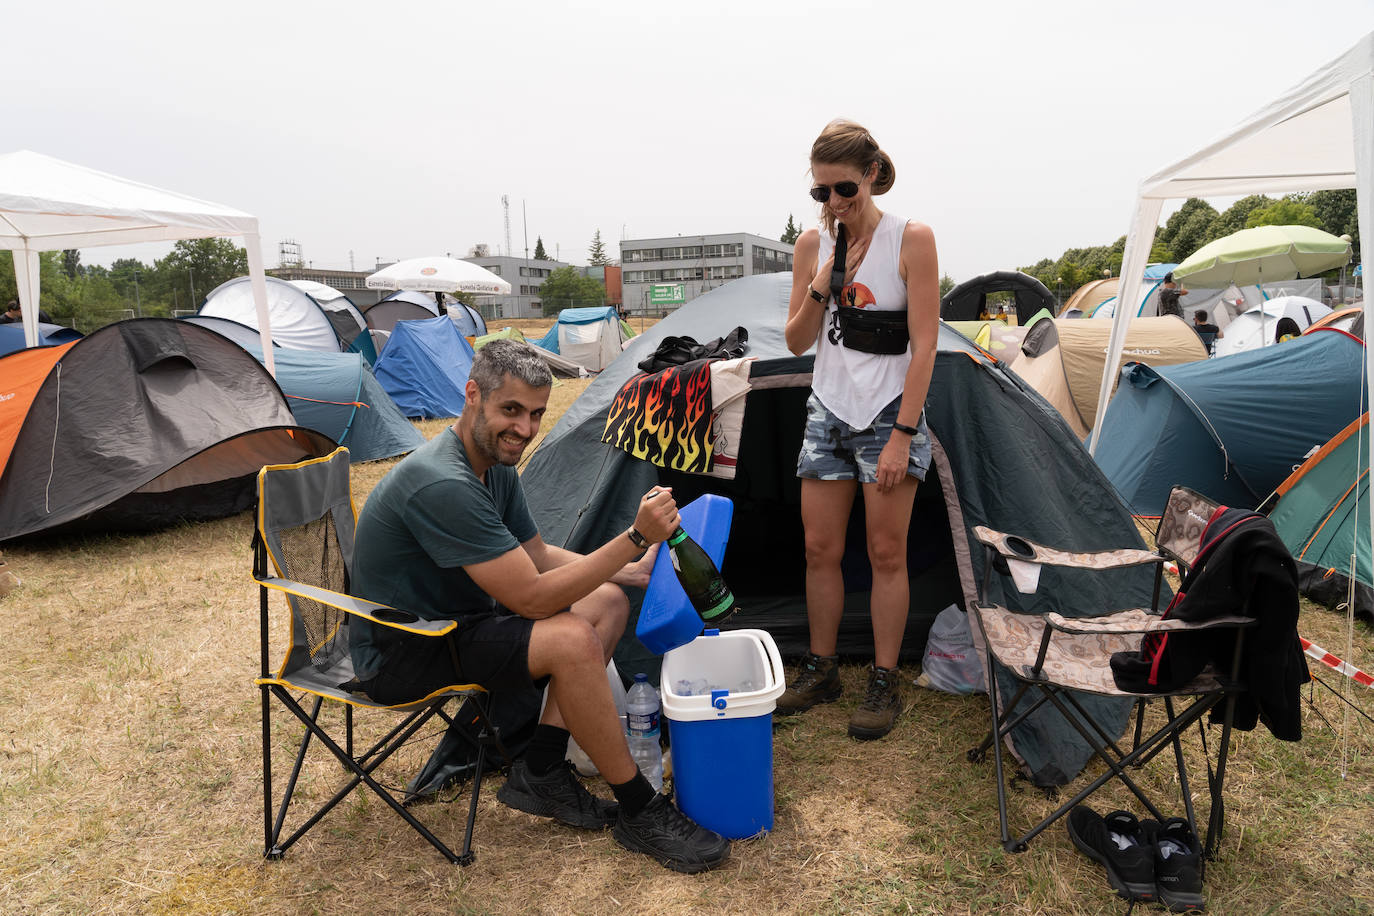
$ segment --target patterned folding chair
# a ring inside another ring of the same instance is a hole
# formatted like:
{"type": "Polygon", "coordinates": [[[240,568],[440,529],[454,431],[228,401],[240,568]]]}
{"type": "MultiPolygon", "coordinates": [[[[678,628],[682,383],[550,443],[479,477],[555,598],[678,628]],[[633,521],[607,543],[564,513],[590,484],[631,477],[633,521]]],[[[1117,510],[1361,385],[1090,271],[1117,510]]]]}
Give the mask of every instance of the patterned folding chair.
{"type": "Polygon", "coordinates": [[[1219,704],[1223,704],[1221,735],[1215,768],[1208,760],[1209,818],[1204,856],[1211,857],[1225,818],[1222,794],[1236,699],[1241,690],[1240,677],[1244,629],[1255,622],[1243,615],[1219,616],[1201,623],[1160,618],[1159,604],[1164,562],[1174,560],[1184,575],[1198,555],[1200,537],[1218,505],[1186,487],[1174,487],[1156,532],[1157,550],[1124,549],[1093,553],[1068,553],[980,526],[974,532],[988,554],[981,594],[987,595],[994,570],[1022,582],[1017,586],[1028,592],[1041,564],[1103,570],[1155,563],[1156,577],[1152,606],[1087,617],[1067,617],[1059,613],[1023,614],[981,601],[972,608],[986,649],[993,726],[982,744],[968,752],[969,760],[980,763],[988,751],[1035,710],[1050,703],[1084,738],[1107,768],[1043,820],[1016,838],[1010,832],[1001,753],[994,753],[1002,847],[1009,852],[1023,852],[1032,839],[1114,778],[1122,782],[1157,821],[1166,817],[1127,771],[1145,764],[1170,745],[1188,822],[1197,824],[1180,735],[1219,704]],[[1234,654],[1229,671],[1218,672],[1209,665],[1195,680],[1176,690],[1147,694],[1118,689],[1109,662],[1114,652],[1139,652],[1146,635],[1214,628],[1236,629],[1234,654]],[[1141,703],[1133,746],[1127,751],[1084,709],[1074,692],[1135,699],[1141,703]],[[1167,722],[1149,735],[1143,735],[1144,702],[1158,697],[1165,703],[1167,722]],[[1007,703],[999,695],[994,660],[1019,682],[1015,696],[1007,703]],[[1029,692],[1035,699],[1031,707],[1017,712],[1018,705],[1029,692]],[[1175,698],[1192,698],[1183,709],[1175,708],[1175,698]]]}
{"type": "Polygon", "coordinates": [[[472,839],[483,773],[490,747],[507,756],[498,734],[487,718],[488,694],[479,685],[455,685],[410,704],[386,706],[371,701],[358,687],[349,652],[350,619],[360,617],[378,624],[434,638],[445,638],[456,624],[450,620],[427,621],[412,613],[351,597],[348,592],[356,515],[350,492],[348,449],[339,448],[327,457],[295,464],[263,467],[259,474],[253,576],[260,586],[261,672],[255,682],[261,690],[262,715],[265,857],[276,860],[354,789],[364,783],[450,862],[467,866],[473,862],[472,839]],[[477,754],[462,850],[455,855],[371,774],[436,715],[452,727],[454,720],[443,708],[453,697],[467,697],[461,729],[475,745],[477,754]],[[312,741],[317,739],[344,767],[349,779],[284,840],[286,818],[312,741]],[[273,800],[271,702],[274,697],[305,726],[280,803],[273,800]],[[399,711],[402,720],[360,754],[354,747],[354,709],[399,711]],[[283,594],[289,614],[287,637],[275,670],[269,667],[273,633],[270,594],[283,594]],[[331,734],[319,713],[326,702],[343,705],[342,735],[331,734]],[[313,698],[308,712],[293,691],[313,698]]]}

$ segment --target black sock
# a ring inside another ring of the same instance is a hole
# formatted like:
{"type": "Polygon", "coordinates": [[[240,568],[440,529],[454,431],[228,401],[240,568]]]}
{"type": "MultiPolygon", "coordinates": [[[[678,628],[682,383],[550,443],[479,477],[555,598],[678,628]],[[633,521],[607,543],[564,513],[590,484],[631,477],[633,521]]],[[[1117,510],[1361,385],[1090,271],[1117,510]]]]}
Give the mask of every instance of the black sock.
{"type": "Polygon", "coordinates": [[[609,785],[625,817],[633,817],[642,811],[653,799],[656,793],[651,783],[644,777],[642,773],[636,772],[635,776],[625,783],[609,785]]]}
{"type": "Polygon", "coordinates": [[[525,752],[525,760],[532,775],[541,776],[549,773],[565,760],[570,734],[566,729],[544,724],[538,724],[525,752]]]}

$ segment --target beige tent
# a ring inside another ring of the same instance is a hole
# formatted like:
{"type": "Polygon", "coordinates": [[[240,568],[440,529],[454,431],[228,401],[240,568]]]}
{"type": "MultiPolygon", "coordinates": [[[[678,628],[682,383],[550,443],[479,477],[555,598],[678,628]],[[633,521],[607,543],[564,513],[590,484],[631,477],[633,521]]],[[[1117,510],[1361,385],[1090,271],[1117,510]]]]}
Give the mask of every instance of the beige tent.
{"type": "MultiPolygon", "coordinates": [[[[1065,418],[1072,430],[1081,438],[1087,437],[1097,411],[1100,380],[1103,374],[1112,323],[1109,319],[1056,319],[1036,322],[1022,343],[1022,355],[1015,365],[1015,372],[1047,399],[1065,418]]],[[[1136,319],[1130,324],[1126,341],[1117,363],[1118,368],[1126,362],[1138,362],[1153,366],[1173,365],[1207,358],[1207,352],[1197,334],[1181,319],[1171,316],[1136,319]]]]}
{"type": "Polygon", "coordinates": [[[1079,309],[1085,316],[1091,316],[1095,308],[1104,302],[1117,296],[1118,290],[1118,277],[1090,281],[1079,288],[1068,298],[1060,312],[1061,315],[1068,313],[1071,309],[1079,309]]]}

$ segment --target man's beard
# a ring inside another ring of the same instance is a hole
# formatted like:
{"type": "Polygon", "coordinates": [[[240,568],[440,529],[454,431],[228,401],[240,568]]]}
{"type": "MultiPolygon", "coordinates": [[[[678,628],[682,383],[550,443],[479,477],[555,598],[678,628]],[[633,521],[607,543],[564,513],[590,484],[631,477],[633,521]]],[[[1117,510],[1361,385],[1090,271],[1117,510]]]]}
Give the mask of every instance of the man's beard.
{"type": "Polygon", "coordinates": [[[499,435],[492,432],[486,420],[484,410],[479,410],[473,426],[473,441],[483,458],[492,463],[513,466],[517,464],[524,448],[513,458],[509,459],[503,458],[499,435]]]}

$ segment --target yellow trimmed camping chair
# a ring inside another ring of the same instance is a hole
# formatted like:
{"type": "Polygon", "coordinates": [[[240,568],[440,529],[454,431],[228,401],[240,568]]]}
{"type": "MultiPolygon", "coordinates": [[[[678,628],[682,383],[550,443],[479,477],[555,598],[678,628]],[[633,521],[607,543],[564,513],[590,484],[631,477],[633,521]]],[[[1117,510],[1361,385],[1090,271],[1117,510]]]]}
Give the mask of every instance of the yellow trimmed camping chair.
{"type": "Polygon", "coordinates": [[[451,620],[425,620],[412,613],[348,596],[356,511],[351,498],[348,450],[341,447],[326,457],[289,465],[266,466],[259,473],[253,576],[260,585],[261,675],[255,681],[261,691],[262,715],[265,857],[276,860],[358,785],[365,784],[449,861],[466,866],[473,862],[472,838],[487,751],[493,747],[505,758],[505,750],[487,716],[488,694],[479,685],[455,685],[410,704],[386,706],[371,701],[357,686],[349,650],[350,620],[357,619],[443,640],[456,624],[451,620]],[[476,746],[477,753],[462,851],[456,855],[420,822],[371,773],[436,716],[456,728],[444,705],[454,697],[466,697],[473,717],[459,728],[476,746]],[[313,738],[334,755],[348,773],[347,781],[288,837],[282,838],[287,814],[313,738]],[[275,697],[305,726],[282,798],[273,811],[271,700],[275,697]],[[402,720],[363,753],[354,753],[354,708],[400,712],[402,720]],[[290,624],[276,669],[269,668],[273,632],[270,593],[284,594],[290,624]],[[343,705],[342,735],[332,735],[319,715],[326,701],[343,705]],[[301,703],[311,696],[308,712],[301,703]]]}
{"type": "Polygon", "coordinates": [[[1236,700],[1243,687],[1240,681],[1244,629],[1256,622],[1248,616],[1228,615],[1197,622],[1161,618],[1159,607],[1164,562],[1177,561],[1182,576],[1197,558],[1200,539],[1217,505],[1186,487],[1174,487],[1156,533],[1157,550],[1121,549],[1094,553],[1074,553],[1057,550],[980,526],[974,532],[988,553],[979,601],[972,610],[985,646],[993,726],[983,742],[967,754],[976,763],[1036,709],[1051,703],[1088,743],[1107,768],[1047,817],[1017,838],[1010,834],[1001,753],[994,753],[1001,843],[1007,852],[1023,852],[1032,839],[1112,779],[1119,779],[1157,821],[1166,816],[1131,777],[1128,769],[1142,766],[1171,745],[1183,803],[1189,822],[1197,828],[1180,735],[1196,721],[1207,745],[1203,715],[1222,703],[1222,729],[1215,768],[1208,756],[1209,818],[1204,859],[1212,856],[1224,819],[1222,792],[1236,700]],[[1071,616],[1059,613],[1023,614],[986,602],[993,570],[1009,577],[1022,592],[1032,593],[1040,564],[1102,571],[1146,564],[1156,565],[1154,596],[1151,608],[1134,608],[1093,616],[1071,616]],[[1218,672],[1210,665],[1181,689],[1145,694],[1118,688],[1109,660],[1117,652],[1139,653],[1146,635],[1215,628],[1233,628],[1235,649],[1228,671],[1218,672]],[[1074,692],[1132,699],[1139,703],[1133,746],[1128,752],[1083,707],[1074,692]],[[1148,736],[1143,735],[1145,702],[1156,697],[1163,700],[1168,721],[1148,736]],[[999,697],[994,660],[1019,683],[1010,703],[999,697]],[[1181,711],[1174,708],[1177,697],[1192,698],[1181,711]],[[1034,698],[1028,709],[1016,709],[1026,695],[1034,698]]]}

